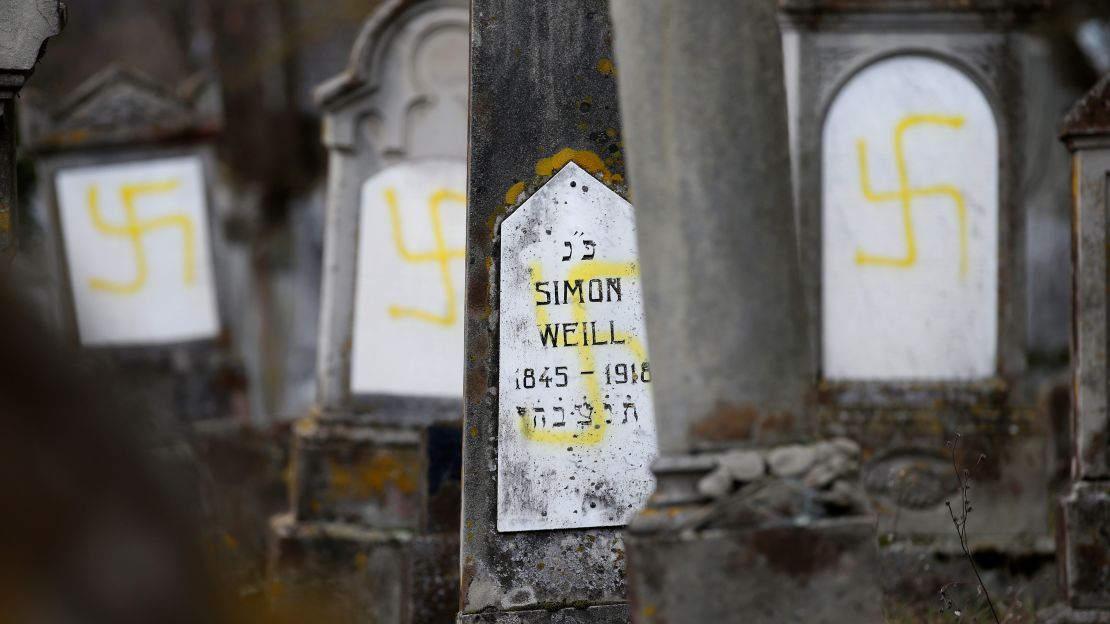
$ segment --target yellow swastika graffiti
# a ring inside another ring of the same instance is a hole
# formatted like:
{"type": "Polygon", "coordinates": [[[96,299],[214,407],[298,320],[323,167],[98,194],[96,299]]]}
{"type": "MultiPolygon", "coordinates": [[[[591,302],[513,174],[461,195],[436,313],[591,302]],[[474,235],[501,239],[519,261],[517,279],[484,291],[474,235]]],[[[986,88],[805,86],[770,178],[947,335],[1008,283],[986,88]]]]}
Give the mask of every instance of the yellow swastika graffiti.
{"type": "Polygon", "coordinates": [[[186,285],[192,285],[195,281],[195,234],[193,222],[188,215],[181,213],[168,214],[160,217],[144,220],[139,218],[136,203],[140,196],[167,193],[177,190],[181,184],[178,180],[121,185],[120,190],[125,222],[121,225],[111,223],[104,219],[100,209],[98,189],[94,184],[87,189],[87,201],[90,218],[96,230],[106,235],[129,238],[135,256],[135,275],[130,281],[120,282],[99,278],[90,278],[89,284],[92,289],[113,294],[125,295],[137,293],[145,286],[149,275],[147,256],[142,238],[151,231],[166,228],[180,228],[183,240],[183,280],[186,285]]]}
{"type": "Polygon", "coordinates": [[[917,258],[917,247],[912,217],[912,203],[914,199],[937,196],[949,197],[954,202],[957,214],[959,231],[959,271],[961,279],[966,276],[968,260],[968,233],[966,204],[963,194],[954,186],[945,184],[919,188],[911,187],[904,147],[904,136],[911,128],[924,125],[939,125],[959,130],[965,122],[964,117],[926,114],[911,114],[906,116],[897,124],[894,135],[894,149],[899,181],[898,190],[886,192],[875,192],[872,188],[868,172],[867,145],[865,139],[860,139],[857,144],[861,188],[865,198],[871,203],[900,202],[906,243],[904,255],[900,257],[871,254],[857,249],[855,260],[858,265],[872,265],[905,268],[915,265],[917,258]]]}
{"type": "Polygon", "coordinates": [[[434,249],[428,252],[416,253],[409,250],[404,241],[400,210],[395,188],[388,188],[383,192],[390,211],[393,237],[399,254],[404,261],[411,263],[438,263],[446,299],[445,313],[439,314],[413,308],[391,305],[388,309],[389,315],[394,318],[412,318],[443,326],[453,326],[458,320],[458,299],[452,281],[450,261],[464,259],[465,249],[448,248],[443,231],[440,209],[442,204],[449,201],[462,203],[465,207],[466,196],[460,193],[446,189],[439,189],[433,192],[428,200],[435,245],[434,249]]]}
{"type": "MultiPolygon", "coordinates": [[[[549,431],[536,428],[526,414],[522,414],[519,422],[524,438],[532,441],[568,445],[595,445],[604,440],[606,433],[605,407],[600,384],[596,375],[582,376],[591,410],[591,424],[581,433],[566,431],[549,431]]],[[[571,268],[566,279],[570,281],[581,280],[585,283],[594,278],[605,277],[617,277],[636,278],[640,276],[637,262],[618,262],[599,260],[585,260],[571,268]]],[[[634,336],[624,332],[616,332],[613,336],[614,340],[623,341],[638,362],[647,362],[647,353],[643,344],[634,336]]],[[[581,370],[595,370],[594,345],[580,343],[576,348],[581,370]]],[[[588,322],[586,305],[571,298],[572,317],[576,323],[588,322]]],[[[535,305],[536,321],[539,326],[548,325],[551,321],[547,307],[535,305]]],[[[542,267],[538,261],[530,264],[531,282],[544,281],[542,267]]]]}

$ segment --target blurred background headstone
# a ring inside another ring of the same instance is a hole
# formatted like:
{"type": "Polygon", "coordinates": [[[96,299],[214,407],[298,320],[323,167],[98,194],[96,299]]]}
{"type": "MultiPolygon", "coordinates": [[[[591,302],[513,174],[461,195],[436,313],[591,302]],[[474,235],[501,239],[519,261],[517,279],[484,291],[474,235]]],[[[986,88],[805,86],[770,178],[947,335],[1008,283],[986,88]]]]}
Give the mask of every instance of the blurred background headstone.
{"type": "Polygon", "coordinates": [[[321,86],[316,94],[324,113],[323,140],[329,155],[327,211],[321,298],[316,406],[294,428],[289,514],[275,517],[271,582],[284,599],[300,596],[330,604],[337,616],[375,622],[443,622],[453,617],[457,604],[463,352],[463,306],[468,15],[464,2],[427,0],[386,2],[365,21],[345,73],[321,86]]]}
{"type": "Polygon", "coordinates": [[[1107,227],[1108,175],[1110,171],[1110,78],[1104,77],[1066,116],[1061,134],[1072,154],[1075,235],[1073,239],[1074,303],[1072,367],[1074,388],[1071,471],[1073,481],[1070,491],[1062,498],[1057,519],[1057,556],[1061,589],[1067,608],[1059,621],[1110,621],[1110,538],[1105,527],[1110,525],[1110,410],[1107,391],[1107,283],[1107,227]]]}
{"type": "MultiPolygon", "coordinates": [[[[912,541],[926,539],[928,552],[960,554],[961,548],[944,503],[960,493],[947,443],[960,437],[958,462],[970,466],[983,453],[968,530],[972,550],[1001,551],[1036,563],[1027,570],[1045,572],[1053,549],[1045,503],[1062,481],[1054,441],[1066,438],[1059,394],[1066,391],[1065,370],[1067,308],[1065,264],[1067,171],[1046,119],[1051,119],[1064,74],[1048,67],[1053,60],[1037,30],[1049,2],[1030,0],[985,3],[884,1],[867,3],[780,0],[803,281],[812,317],[819,377],[813,406],[823,434],[851,436],[862,444],[862,483],[878,513],[887,592],[928,598],[950,573],[944,566],[923,569],[924,551],[912,541]]],[[[1025,582],[1004,569],[993,569],[1000,582],[1025,582]]]]}

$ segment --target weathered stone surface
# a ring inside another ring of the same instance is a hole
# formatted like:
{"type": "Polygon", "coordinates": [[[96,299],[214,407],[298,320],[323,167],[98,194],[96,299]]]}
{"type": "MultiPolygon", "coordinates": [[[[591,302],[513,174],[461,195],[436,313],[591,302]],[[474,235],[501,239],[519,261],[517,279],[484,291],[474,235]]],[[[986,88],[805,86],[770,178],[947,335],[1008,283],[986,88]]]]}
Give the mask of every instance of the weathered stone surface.
{"type": "Polygon", "coordinates": [[[813,447],[798,445],[790,445],[772,449],[767,455],[767,462],[772,474],[782,477],[800,476],[804,473],[813,465],[817,458],[817,451],[813,447]]]}
{"type": "Polygon", "coordinates": [[[859,469],[859,463],[858,458],[860,450],[858,444],[848,438],[837,438],[833,440],[821,442],[814,446],[815,454],[815,464],[806,471],[803,481],[809,487],[823,489],[829,486],[838,479],[857,476],[859,469]]]}
{"type": "Polygon", "coordinates": [[[356,528],[350,525],[322,523],[297,523],[289,516],[275,516],[271,523],[272,537],[269,577],[269,593],[274,609],[306,610],[320,620],[342,624],[364,622],[371,624],[394,624],[404,622],[402,601],[407,538],[401,535],[356,528]]]}
{"type": "Polygon", "coordinates": [[[289,459],[288,426],[254,427],[227,419],[197,424],[185,438],[191,450],[187,468],[199,483],[200,499],[195,508],[200,517],[207,557],[218,574],[217,581],[227,588],[256,588],[266,568],[270,544],[269,533],[264,530],[270,516],[287,508],[286,471],[289,459]]]}
{"type": "Polygon", "coordinates": [[[709,497],[718,498],[723,496],[732,490],[733,478],[729,470],[720,465],[718,468],[707,474],[698,481],[697,488],[698,492],[709,497]]]}
{"type": "Polygon", "coordinates": [[[621,0],[612,3],[616,28],[622,110],[627,128],[631,182],[635,187],[650,342],[660,370],[682,371],[657,379],[654,392],[660,419],[658,425],[661,454],[678,453],[690,447],[717,449],[754,441],[763,444],[792,439],[808,429],[805,404],[814,375],[806,307],[798,278],[796,237],[790,215],[791,193],[781,50],[772,4],[764,2],[647,3],[621,0]]]}
{"type": "Polygon", "coordinates": [[[1037,612],[1036,617],[1037,624],[1110,624],[1110,612],[1102,611],[1081,610],[1072,608],[1065,605],[1055,605],[1037,612]]]}
{"type": "Polygon", "coordinates": [[[502,220],[571,160],[618,194],[627,195],[607,4],[604,0],[552,0],[544,2],[520,2],[516,0],[475,0],[471,7],[470,142],[467,235],[466,387],[465,391],[462,610],[464,619],[489,610],[488,618],[517,617],[502,612],[621,603],[625,600],[624,545],[618,529],[497,532],[498,361],[500,341],[498,335],[499,228],[502,220]]]}
{"type": "Polygon", "coordinates": [[[1060,565],[1062,587],[1069,605],[1077,609],[1101,609],[1110,610],[1110,530],[1110,481],[1078,482],[1069,494],[1061,501],[1058,525],[1058,554],[1060,565]]]}
{"type": "Polygon", "coordinates": [[[416,431],[353,426],[349,424],[306,419],[295,426],[291,499],[297,520],[346,521],[377,529],[418,529],[421,525],[421,492],[425,489],[424,460],[419,435],[416,431]]]}
{"type": "Polygon", "coordinates": [[[275,516],[271,522],[272,539],[268,590],[273,608],[309,613],[315,621],[385,624],[441,624],[452,620],[458,606],[458,538],[454,535],[413,536],[402,532],[382,532],[346,524],[319,522],[294,522],[290,516],[275,516]]]}
{"type": "Polygon", "coordinates": [[[452,622],[458,610],[459,598],[459,541],[457,533],[421,536],[413,539],[407,546],[406,589],[409,599],[404,606],[408,613],[403,621],[412,624],[438,624],[452,622]]]}
{"type": "Polygon", "coordinates": [[[672,535],[635,535],[630,538],[630,565],[635,572],[632,577],[633,622],[648,624],[671,622],[742,622],[756,624],[882,622],[876,546],[871,519],[824,521],[808,526],[719,531],[701,534],[695,541],[672,535]]]}
{"type": "Polygon", "coordinates": [[[1108,371],[1107,324],[1108,305],[1105,294],[1110,278],[1105,250],[1107,243],[1107,175],[1110,170],[1110,135],[1106,126],[1107,82],[1103,79],[1076,106],[1068,116],[1062,135],[1072,155],[1073,185],[1072,286],[1073,290],[1072,353],[1071,365],[1074,402],[1071,421],[1071,491],[1060,501],[1057,525],[1057,550],[1059,577],[1066,605],[1075,611],[1062,612],[1056,619],[1060,621],[1083,621],[1083,610],[1102,610],[1104,614],[1110,612],[1110,487],[1110,460],[1107,376],[1108,371]]]}
{"type": "MultiPolygon", "coordinates": [[[[653,498],[628,531],[631,614],[635,622],[865,622],[882,620],[873,525],[867,516],[820,521],[833,513],[859,514],[841,499],[825,504],[800,479],[819,459],[815,446],[792,445],[771,450],[766,458],[770,474],[712,502],[671,494],[675,486],[692,481],[688,470],[673,478],[684,463],[668,457],[755,443],[765,445],[796,440],[810,430],[808,403],[814,373],[808,320],[797,267],[796,240],[790,202],[787,125],[783,112],[781,43],[771,2],[717,2],[675,3],[614,0],[613,9],[621,68],[621,91],[633,168],[631,181],[642,203],[640,224],[650,337],[664,367],[676,376],[655,386],[663,460],[656,463],[657,479],[669,496],[653,498]]],[[[699,482],[698,495],[726,493],[725,470],[720,464],[699,482]]],[[[843,472],[851,462],[831,445],[821,450],[831,472],[843,472]]],[[[745,460],[744,477],[764,474],[763,461],[745,460]]]]}
{"type": "Polygon", "coordinates": [[[896,12],[919,12],[929,10],[944,12],[995,12],[1003,15],[1014,12],[1042,10],[1051,6],[1051,0],[778,0],[778,5],[783,11],[805,13],[838,12],[861,12],[877,10],[896,12]]]}
{"type": "Polygon", "coordinates": [[[535,610],[514,612],[464,615],[459,617],[458,624],[626,624],[629,620],[629,610],[627,605],[606,605],[580,608],[572,608],[553,610],[535,610]]]}
{"type": "Polygon", "coordinates": [[[764,476],[767,468],[762,454],[757,451],[749,450],[734,450],[724,454],[718,459],[718,463],[735,481],[748,482],[756,480],[764,476]]]}
{"type": "Polygon", "coordinates": [[[216,135],[223,125],[218,88],[214,81],[202,75],[182,86],[179,92],[159,84],[148,76],[116,66],[109,66],[87,79],[64,100],[54,107],[31,110],[26,124],[31,144],[40,152],[84,147],[118,145],[140,142],[187,140],[216,135]]]}

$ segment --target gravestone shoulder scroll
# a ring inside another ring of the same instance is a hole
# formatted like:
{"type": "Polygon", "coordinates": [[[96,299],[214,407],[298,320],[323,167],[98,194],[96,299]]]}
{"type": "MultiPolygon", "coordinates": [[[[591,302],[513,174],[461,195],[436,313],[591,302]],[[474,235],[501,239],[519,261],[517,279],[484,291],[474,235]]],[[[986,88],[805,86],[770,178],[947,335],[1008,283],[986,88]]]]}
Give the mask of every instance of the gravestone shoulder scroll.
{"type": "Polygon", "coordinates": [[[657,451],[650,391],[654,379],[644,329],[633,207],[628,201],[607,2],[600,0],[558,0],[541,3],[477,0],[472,5],[467,243],[466,348],[463,483],[461,622],[571,621],[627,622],[624,543],[620,529],[639,509],[654,486],[649,467],[657,451]]]}
{"type": "Polygon", "coordinates": [[[237,355],[221,337],[235,335],[223,307],[233,286],[227,274],[216,269],[226,257],[227,247],[214,222],[220,215],[212,199],[216,177],[213,139],[221,124],[214,84],[203,80],[191,82],[191,88],[177,95],[141,75],[111,67],[89,79],[56,109],[25,111],[29,148],[38,157],[42,194],[46,200],[47,258],[54,276],[52,303],[61,330],[84,347],[101,351],[147,394],[158,397],[151,406],[159,413],[190,421],[232,416],[232,398],[242,391],[242,384],[225,382],[243,377],[237,355]]]}
{"type": "Polygon", "coordinates": [[[1047,528],[1039,501],[1047,494],[1043,418],[1019,404],[1020,398],[1040,393],[1027,369],[1025,211],[1018,189],[1024,185],[1021,154],[1025,140],[1021,30],[1044,4],[1038,0],[984,4],[939,1],[870,3],[854,10],[840,3],[780,0],[803,283],[813,310],[822,388],[816,404],[829,433],[857,438],[872,458],[864,468],[864,485],[876,499],[900,507],[899,532],[946,536],[951,530],[942,506],[952,492],[945,440],[963,434],[961,446],[970,457],[982,450],[996,464],[975,508],[986,530],[1015,540],[1043,535],[1047,528]],[[938,484],[910,494],[909,482],[938,484]]]}

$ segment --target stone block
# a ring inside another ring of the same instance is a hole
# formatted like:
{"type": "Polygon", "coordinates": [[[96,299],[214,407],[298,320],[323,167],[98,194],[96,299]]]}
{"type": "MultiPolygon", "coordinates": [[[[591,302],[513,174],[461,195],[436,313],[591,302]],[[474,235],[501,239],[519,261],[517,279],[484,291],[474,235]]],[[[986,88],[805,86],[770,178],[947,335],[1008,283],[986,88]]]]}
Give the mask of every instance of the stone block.
{"type": "Polygon", "coordinates": [[[766,471],[766,466],[762,456],[758,451],[742,450],[727,452],[719,460],[719,466],[727,470],[733,479],[740,482],[750,482],[762,477],[766,471]]]}
{"type": "Polygon", "coordinates": [[[1082,482],[1075,485],[1070,494],[1061,501],[1058,528],[1058,555],[1061,559],[1060,573],[1062,589],[1070,606],[1079,609],[1110,609],[1110,481],[1082,482]]]}
{"type": "Polygon", "coordinates": [[[786,477],[799,476],[803,474],[813,465],[817,458],[817,452],[813,447],[800,445],[788,445],[772,449],[766,458],[771,471],[775,476],[786,477]]]}
{"type": "Polygon", "coordinates": [[[294,454],[291,495],[294,512],[297,520],[330,521],[349,521],[381,529],[418,529],[421,522],[421,501],[425,477],[419,432],[406,429],[356,427],[334,422],[319,422],[308,420],[297,424],[294,433],[294,454]]]}
{"type": "Polygon", "coordinates": [[[402,536],[326,523],[298,524],[287,514],[272,519],[272,548],[269,576],[269,591],[272,608],[279,611],[311,614],[313,619],[341,624],[396,624],[401,622],[406,539],[402,536]]]}
{"type": "Polygon", "coordinates": [[[411,537],[407,532],[384,532],[335,523],[295,523],[289,515],[280,515],[271,520],[271,567],[269,573],[269,590],[272,608],[302,613],[312,621],[388,624],[439,624],[452,621],[458,609],[459,567],[457,534],[411,537]]]}
{"type": "Polygon", "coordinates": [[[458,624],[627,624],[629,620],[629,610],[627,605],[621,605],[606,605],[581,608],[571,608],[555,610],[534,610],[504,613],[484,613],[459,616],[458,624]]]}
{"type": "Polygon", "coordinates": [[[879,589],[878,556],[873,523],[867,516],[795,525],[735,530],[710,530],[691,535],[673,533],[637,534],[628,537],[632,621],[638,624],[694,622],[742,622],[750,624],[882,622],[882,597],[879,589]]]}

